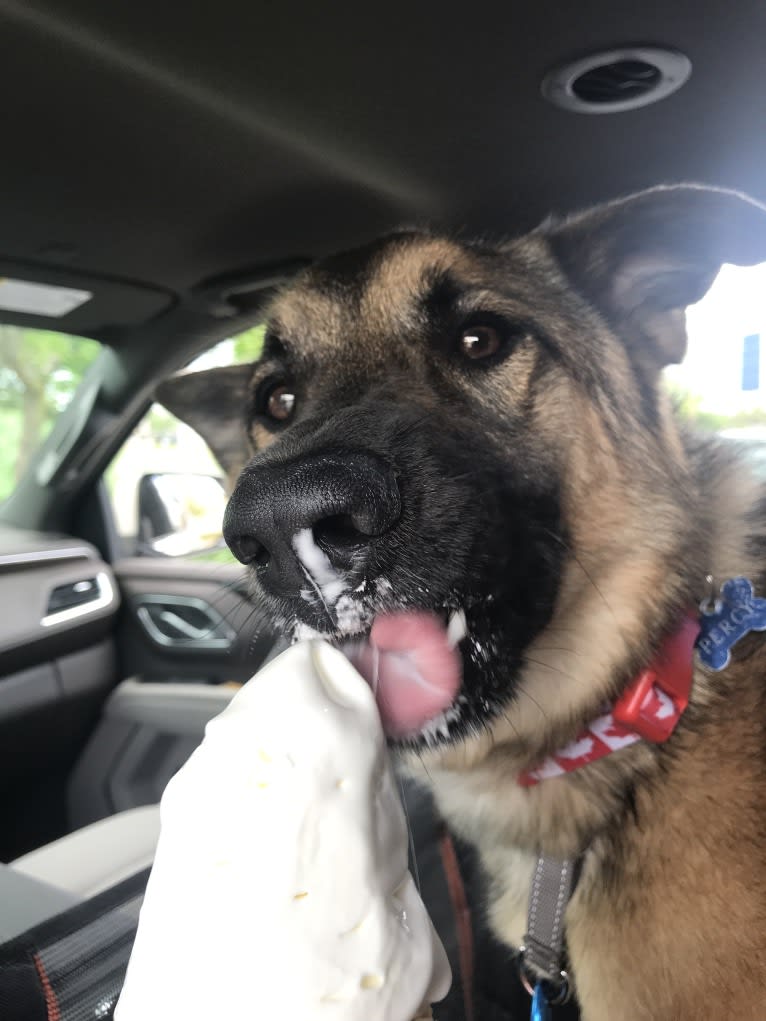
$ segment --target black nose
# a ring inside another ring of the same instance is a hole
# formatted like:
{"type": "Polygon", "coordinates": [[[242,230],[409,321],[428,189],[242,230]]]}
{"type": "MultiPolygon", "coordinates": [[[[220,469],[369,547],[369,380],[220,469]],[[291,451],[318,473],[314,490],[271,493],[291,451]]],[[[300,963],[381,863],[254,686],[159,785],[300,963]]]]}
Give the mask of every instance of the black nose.
{"type": "Polygon", "coordinates": [[[350,571],[363,572],[371,539],[383,535],[397,522],[401,511],[400,494],[393,469],[372,454],[355,452],[340,454],[319,454],[282,464],[250,467],[241,477],[227,508],[223,531],[225,540],[239,561],[258,567],[260,581],[267,590],[283,596],[297,595],[303,589],[320,584],[328,566],[345,577],[350,571]]]}

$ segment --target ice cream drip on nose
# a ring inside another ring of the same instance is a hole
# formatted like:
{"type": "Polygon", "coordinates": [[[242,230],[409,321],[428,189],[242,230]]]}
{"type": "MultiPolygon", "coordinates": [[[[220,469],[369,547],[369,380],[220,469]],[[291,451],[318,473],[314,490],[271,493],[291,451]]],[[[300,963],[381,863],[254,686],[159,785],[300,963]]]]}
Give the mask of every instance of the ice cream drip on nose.
{"type": "Polygon", "coordinates": [[[293,547],[312,589],[328,609],[334,606],[347,587],[343,579],[335,569],[326,554],[317,544],[311,528],[305,528],[298,531],[293,538],[293,547]]]}

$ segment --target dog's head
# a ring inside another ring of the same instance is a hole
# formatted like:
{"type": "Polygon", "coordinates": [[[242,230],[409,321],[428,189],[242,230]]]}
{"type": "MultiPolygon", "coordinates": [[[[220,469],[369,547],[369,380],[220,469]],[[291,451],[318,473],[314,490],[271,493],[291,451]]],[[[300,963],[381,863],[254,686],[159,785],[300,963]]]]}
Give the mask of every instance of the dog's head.
{"type": "Polygon", "coordinates": [[[539,748],[541,723],[550,742],[626,682],[702,584],[708,565],[696,483],[659,378],[662,367],[685,354],[684,308],[704,295],[723,261],[750,265],[766,257],[766,210],[736,194],[688,186],[653,190],[553,224],[509,244],[465,243],[406,232],[315,265],[279,294],[269,309],[264,354],[256,365],[177,378],[162,387],[159,398],[211,439],[236,433],[242,420],[253,451],[233,492],[225,524],[225,536],[279,621],[334,635],[369,673],[375,672],[368,634],[399,657],[398,675],[387,680],[392,730],[410,742],[472,745],[477,756],[497,740],[512,741],[530,753],[539,748]]]}

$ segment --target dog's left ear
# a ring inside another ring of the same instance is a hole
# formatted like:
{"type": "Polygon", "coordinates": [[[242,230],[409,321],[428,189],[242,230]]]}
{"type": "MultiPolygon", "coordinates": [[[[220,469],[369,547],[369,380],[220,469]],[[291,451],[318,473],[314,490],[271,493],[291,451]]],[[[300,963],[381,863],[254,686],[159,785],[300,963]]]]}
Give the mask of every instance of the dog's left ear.
{"type": "Polygon", "coordinates": [[[642,364],[653,370],[683,359],[686,348],[685,308],[703,297],[723,264],[752,265],[766,260],[766,208],[740,193],[692,185],[659,187],[589,210],[551,228],[546,232],[552,248],[570,280],[604,315],[642,364]]]}
{"type": "Polygon", "coordinates": [[[176,375],[162,382],[155,391],[155,397],[166,409],[201,435],[225,472],[228,488],[232,489],[237,477],[251,456],[245,425],[250,382],[253,372],[253,365],[236,365],[176,375]]]}

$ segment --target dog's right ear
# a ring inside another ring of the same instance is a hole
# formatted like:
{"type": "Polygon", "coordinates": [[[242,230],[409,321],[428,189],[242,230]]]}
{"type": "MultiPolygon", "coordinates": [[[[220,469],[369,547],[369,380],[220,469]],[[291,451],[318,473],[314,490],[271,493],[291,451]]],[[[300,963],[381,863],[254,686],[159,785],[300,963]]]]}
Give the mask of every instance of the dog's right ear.
{"type": "Polygon", "coordinates": [[[693,185],[658,187],[594,208],[544,231],[553,251],[571,281],[589,301],[599,309],[629,347],[635,359],[651,371],[682,360],[686,349],[685,308],[703,297],[723,264],[752,265],[766,260],[766,208],[740,193],[693,185]]]}
{"type": "Polygon", "coordinates": [[[204,439],[225,472],[230,489],[251,455],[246,429],[246,415],[250,381],[253,373],[253,365],[236,365],[176,375],[162,382],[155,391],[155,399],[175,416],[195,430],[204,439]]]}

